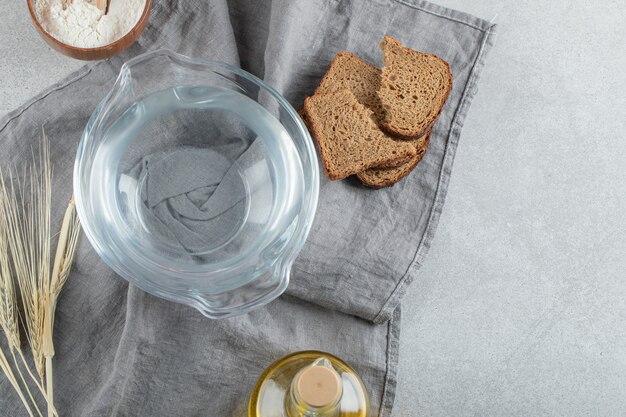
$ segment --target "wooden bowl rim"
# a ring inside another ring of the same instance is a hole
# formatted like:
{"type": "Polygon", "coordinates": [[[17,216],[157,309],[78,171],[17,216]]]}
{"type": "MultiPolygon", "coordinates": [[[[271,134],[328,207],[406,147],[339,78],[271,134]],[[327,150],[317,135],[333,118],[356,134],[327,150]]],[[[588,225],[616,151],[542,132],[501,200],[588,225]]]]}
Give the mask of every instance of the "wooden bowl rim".
{"type": "Polygon", "coordinates": [[[113,42],[102,46],[90,48],[82,48],[73,46],[60,41],[46,31],[41,25],[34,10],[33,5],[36,0],[26,0],[31,18],[41,34],[60,48],[72,51],[76,54],[87,53],[91,53],[95,51],[103,51],[113,49],[125,43],[128,37],[134,35],[134,31],[143,24],[144,20],[149,17],[152,0],[147,0],[143,11],[137,22],[124,36],[113,42]]]}

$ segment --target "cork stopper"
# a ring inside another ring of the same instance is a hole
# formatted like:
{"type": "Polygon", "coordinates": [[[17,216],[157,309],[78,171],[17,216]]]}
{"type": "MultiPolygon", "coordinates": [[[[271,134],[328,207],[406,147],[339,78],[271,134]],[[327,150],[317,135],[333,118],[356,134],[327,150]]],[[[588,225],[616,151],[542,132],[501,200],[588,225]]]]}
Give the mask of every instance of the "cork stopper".
{"type": "Polygon", "coordinates": [[[316,408],[324,408],[332,406],[338,402],[342,393],[341,381],[337,372],[332,368],[321,366],[310,366],[301,371],[295,382],[295,391],[296,397],[304,404],[316,408]]]}

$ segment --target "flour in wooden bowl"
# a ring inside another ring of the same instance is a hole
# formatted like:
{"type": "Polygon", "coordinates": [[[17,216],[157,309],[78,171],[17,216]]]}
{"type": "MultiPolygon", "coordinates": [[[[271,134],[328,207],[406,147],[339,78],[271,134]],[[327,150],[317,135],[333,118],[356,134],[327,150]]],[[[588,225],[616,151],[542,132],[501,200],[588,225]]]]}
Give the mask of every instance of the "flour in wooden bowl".
{"type": "Polygon", "coordinates": [[[139,20],[145,8],[146,0],[109,0],[108,10],[106,14],[96,6],[96,0],[36,0],[35,9],[37,18],[44,30],[61,42],[79,48],[93,48],[108,45],[118,40],[132,30],[139,20]]]}

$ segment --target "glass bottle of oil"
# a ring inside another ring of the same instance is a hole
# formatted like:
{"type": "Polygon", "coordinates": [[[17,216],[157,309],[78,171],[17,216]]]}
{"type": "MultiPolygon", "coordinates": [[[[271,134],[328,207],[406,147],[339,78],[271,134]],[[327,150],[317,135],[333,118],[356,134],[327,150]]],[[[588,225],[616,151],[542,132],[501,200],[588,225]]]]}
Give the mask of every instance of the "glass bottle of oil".
{"type": "Polygon", "coordinates": [[[333,355],[318,351],[305,351],[291,354],[275,362],[266,369],[257,382],[250,397],[248,412],[248,417],[369,417],[369,398],[365,387],[360,377],[349,365],[333,355]]]}

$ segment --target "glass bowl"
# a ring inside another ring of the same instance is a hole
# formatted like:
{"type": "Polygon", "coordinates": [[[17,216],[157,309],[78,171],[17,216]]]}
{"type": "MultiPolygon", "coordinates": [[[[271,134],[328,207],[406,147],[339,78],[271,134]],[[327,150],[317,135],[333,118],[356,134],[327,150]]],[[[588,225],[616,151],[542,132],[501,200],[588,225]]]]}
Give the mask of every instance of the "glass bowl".
{"type": "Polygon", "coordinates": [[[314,146],[308,131],[294,109],[279,93],[251,74],[223,63],[192,59],[166,50],[160,50],[141,55],[125,63],[113,88],[93,113],[84,131],[77,153],[74,172],[74,190],[78,213],[86,235],[101,258],[121,276],[151,294],[195,307],[207,317],[217,318],[244,313],[277,297],[287,288],[292,263],[303,245],[312,224],[319,192],[319,166],[314,146]]]}

